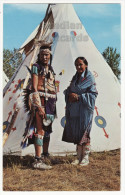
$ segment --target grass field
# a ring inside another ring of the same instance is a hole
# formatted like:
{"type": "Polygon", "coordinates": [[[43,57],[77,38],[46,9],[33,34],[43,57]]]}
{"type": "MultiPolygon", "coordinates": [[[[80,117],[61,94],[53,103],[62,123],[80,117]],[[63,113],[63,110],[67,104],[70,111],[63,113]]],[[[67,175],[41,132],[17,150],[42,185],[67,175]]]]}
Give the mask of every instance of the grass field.
{"type": "Polygon", "coordinates": [[[32,169],[31,165],[33,158],[29,156],[22,157],[16,156],[3,156],[3,191],[119,191],[120,189],[120,150],[113,150],[115,151],[96,153],[90,153],[90,164],[85,167],[80,167],[79,165],[75,166],[71,165],[71,163],[76,157],[72,155],[63,157],[56,156],[52,156],[46,160],[46,163],[53,165],[53,169],[49,170],[40,170],[32,169]]]}

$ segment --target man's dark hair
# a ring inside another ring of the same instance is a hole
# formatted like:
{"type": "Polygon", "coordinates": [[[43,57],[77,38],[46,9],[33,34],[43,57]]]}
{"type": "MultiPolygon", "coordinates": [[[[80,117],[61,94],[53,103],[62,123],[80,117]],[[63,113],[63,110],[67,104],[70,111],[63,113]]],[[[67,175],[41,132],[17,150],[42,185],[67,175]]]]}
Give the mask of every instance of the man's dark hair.
{"type": "Polygon", "coordinates": [[[47,49],[51,50],[51,46],[44,45],[39,48],[41,49],[47,49]]]}

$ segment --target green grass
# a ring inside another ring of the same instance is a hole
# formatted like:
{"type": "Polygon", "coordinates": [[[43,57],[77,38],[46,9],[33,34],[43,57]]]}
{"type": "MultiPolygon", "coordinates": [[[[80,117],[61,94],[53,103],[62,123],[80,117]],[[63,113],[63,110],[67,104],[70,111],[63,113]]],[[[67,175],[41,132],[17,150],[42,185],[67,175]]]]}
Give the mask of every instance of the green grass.
{"type": "Polygon", "coordinates": [[[29,156],[22,157],[16,156],[3,156],[3,190],[6,191],[119,191],[120,189],[120,150],[113,150],[115,151],[104,152],[94,153],[96,152],[90,154],[90,164],[85,167],[80,167],[79,165],[75,166],[71,165],[71,163],[77,156],[70,155],[62,157],[63,156],[50,156],[50,158],[45,161],[48,164],[52,165],[53,169],[49,170],[40,170],[32,169],[31,164],[33,161],[33,157],[29,156]]]}

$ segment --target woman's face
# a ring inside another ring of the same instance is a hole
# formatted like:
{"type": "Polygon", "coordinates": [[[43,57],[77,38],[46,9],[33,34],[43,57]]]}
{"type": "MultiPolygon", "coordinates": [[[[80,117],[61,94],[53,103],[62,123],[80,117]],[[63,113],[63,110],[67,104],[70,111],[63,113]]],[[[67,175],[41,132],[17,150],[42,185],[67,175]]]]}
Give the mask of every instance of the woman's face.
{"type": "Polygon", "coordinates": [[[50,54],[46,52],[40,52],[39,59],[43,64],[48,65],[50,58],[50,54]]]}
{"type": "Polygon", "coordinates": [[[85,70],[87,66],[88,65],[85,65],[83,61],[80,59],[79,58],[76,62],[75,67],[76,65],[76,69],[79,74],[82,74],[85,70]]]}

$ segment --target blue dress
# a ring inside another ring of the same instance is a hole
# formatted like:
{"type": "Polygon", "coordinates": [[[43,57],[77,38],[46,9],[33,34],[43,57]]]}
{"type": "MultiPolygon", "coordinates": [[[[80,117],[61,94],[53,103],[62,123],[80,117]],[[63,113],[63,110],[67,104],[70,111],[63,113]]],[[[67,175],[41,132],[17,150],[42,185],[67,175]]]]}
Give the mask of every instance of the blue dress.
{"type": "MultiPolygon", "coordinates": [[[[91,72],[87,69],[83,72],[79,80],[78,79],[78,73],[76,73],[72,79],[70,86],[64,91],[66,104],[66,114],[65,112],[66,120],[66,124],[64,128],[63,136],[62,137],[62,141],[69,142],[76,144],[79,144],[86,133],[89,139],[90,130],[91,131],[93,115],[95,105],[95,101],[98,94],[97,89],[96,91],[96,86],[94,78],[91,72]],[[68,101],[68,97],[70,93],[75,93],[79,95],[79,101],[75,102],[70,102],[68,101]]],[[[84,142],[83,140],[83,142],[82,145],[84,142]]]]}

